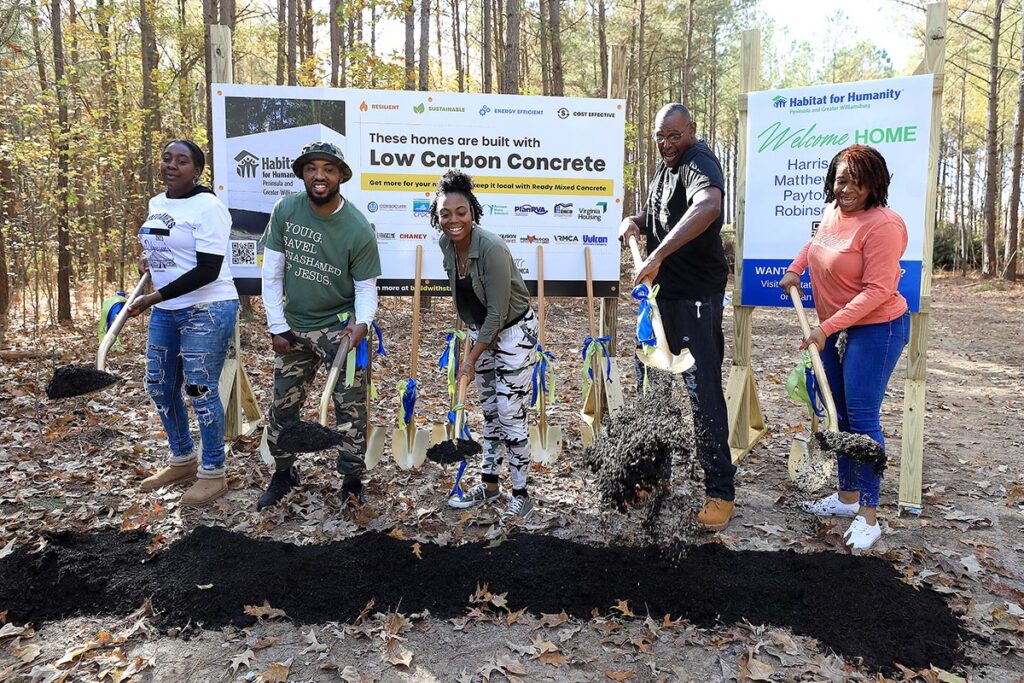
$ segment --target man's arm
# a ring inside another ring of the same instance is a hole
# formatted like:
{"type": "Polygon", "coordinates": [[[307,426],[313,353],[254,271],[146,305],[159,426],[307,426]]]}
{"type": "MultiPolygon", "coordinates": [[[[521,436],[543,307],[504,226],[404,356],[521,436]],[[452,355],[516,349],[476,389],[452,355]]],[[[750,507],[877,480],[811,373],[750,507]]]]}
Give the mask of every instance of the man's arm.
{"type": "Polygon", "coordinates": [[[697,191],[691,204],[683,216],[645,261],[642,268],[635,277],[634,286],[643,282],[653,282],[657,275],[661,265],[668,256],[695,239],[707,229],[721,214],[722,192],[718,187],[710,186],[697,191]]]}
{"type": "Polygon", "coordinates": [[[628,245],[628,241],[631,236],[639,240],[647,221],[647,215],[646,210],[641,210],[639,214],[625,217],[620,224],[619,231],[619,240],[623,246],[628,245]]]}

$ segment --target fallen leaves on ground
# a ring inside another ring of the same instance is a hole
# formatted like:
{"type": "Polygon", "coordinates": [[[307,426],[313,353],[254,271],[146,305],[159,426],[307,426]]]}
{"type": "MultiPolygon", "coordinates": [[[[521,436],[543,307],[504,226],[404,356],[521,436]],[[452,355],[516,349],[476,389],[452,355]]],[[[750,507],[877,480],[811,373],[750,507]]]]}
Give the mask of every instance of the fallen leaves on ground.
{"type": "Polygon", "coordinates": [[[263,605],[245,605],[243,610],[246,615],[254,617],[258,619],[266,619],[287,618],[286,613],[281,609],[271,607],[268,600],[265,600],[263,605]]]}

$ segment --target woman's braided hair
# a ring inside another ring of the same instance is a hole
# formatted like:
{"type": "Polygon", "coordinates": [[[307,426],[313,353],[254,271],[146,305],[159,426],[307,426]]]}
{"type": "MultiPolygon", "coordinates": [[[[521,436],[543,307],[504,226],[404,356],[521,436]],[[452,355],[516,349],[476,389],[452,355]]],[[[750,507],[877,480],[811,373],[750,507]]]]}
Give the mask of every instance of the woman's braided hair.
{"type": "Polygon", "coordinates": [[[873,147],[855,144],[840,151],[832,160],[828,168],[824,182],[825,200],[827,204],[836,201],[834,190],[837,167],[840,162],[845,162],[852,181],[857,185],[868,190],[865,208],[868,209],[877,206],[887,206],[888,190],[891,178],[884,157],[873,147]]]}
{"type": "Polygon", "coordinates": [[[468,201],[472,215],[473,223],[477,225],[481,223],[483,212],[482,206],[473,193],[473,183],[471,177],[463,171],[458,169],[449,169],[440,178],[434,198],[429,208],[429,217],[431,226],[440,230],[440,224],[438,200],[441,196],[453,193],[462,194],[468,201]]]}

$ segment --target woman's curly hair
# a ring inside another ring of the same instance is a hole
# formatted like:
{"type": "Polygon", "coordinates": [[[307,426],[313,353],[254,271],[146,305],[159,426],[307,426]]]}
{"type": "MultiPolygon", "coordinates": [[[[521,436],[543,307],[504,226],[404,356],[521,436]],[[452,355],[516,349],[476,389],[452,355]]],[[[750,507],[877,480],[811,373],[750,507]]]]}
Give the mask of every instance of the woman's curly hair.
{"type": "Polygon", "coordinates": [[[825,201],[830,204],[836,201],[834,187],[838,164],[844,161],[847,165],[847,170],[855,184],[868,190],[865,209],[869,209],[878,206],[887,206],[888,190],[891,178],[884,157],[873,147],[855,144],[840,151],[832,160],[828,168],[824,183],[825,201]]]}
{"type": "Polygon", "coordinates": [[[481,223],[483,212],[482,206],[473,192],[473,183],[471,177],[463,171],[456,169],[449,169],[440,178],[434,198],[429,207],[429,218],[431,226],[440,230],[440,224],[438,200],[443,195],[454,193],[462,194],[468,201],[472,215],[473,223],[477,225],[481,223]]]}

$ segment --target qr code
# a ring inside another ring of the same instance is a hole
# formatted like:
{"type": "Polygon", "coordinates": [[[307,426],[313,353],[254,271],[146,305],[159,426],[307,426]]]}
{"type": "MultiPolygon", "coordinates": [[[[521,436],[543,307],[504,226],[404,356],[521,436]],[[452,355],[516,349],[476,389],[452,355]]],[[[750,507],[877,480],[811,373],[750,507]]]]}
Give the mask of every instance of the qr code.
{"type": "Polygon", "coordinates": [[[257,265],[257,241],[241,241],[231,240],[231,265],[252,266],[257,265]]]}

